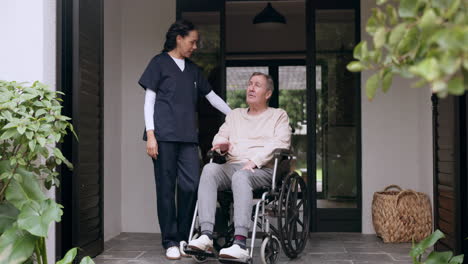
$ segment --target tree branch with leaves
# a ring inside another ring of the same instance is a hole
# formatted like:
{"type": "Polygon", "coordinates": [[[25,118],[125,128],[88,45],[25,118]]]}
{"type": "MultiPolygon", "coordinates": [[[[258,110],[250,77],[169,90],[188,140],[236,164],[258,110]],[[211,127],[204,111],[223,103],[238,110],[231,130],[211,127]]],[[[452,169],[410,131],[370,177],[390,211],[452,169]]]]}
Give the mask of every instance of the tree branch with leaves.
{"type": "Polygon", "coordinates": [[[367,20],[366,30],[372,37],[372,44],[362,40],[355,48],[353,54],[356,60],[347,65],[348,70],[355,72],[366,70],[372,70],[377,71],[366,81],[366,95],[370,100],[374,98],[377,90],[381,87],[383,92],[387,92],[391,86],[393,78],[397,75],[407,78],[415,78],[419,80],[413,84],[414,88],[430,85],[432,92],[443,98],[449,94],[456,95],[462,95],[468,87],[468,1],[464,0],[377,0],[378,7],[373,9],[372,16],[367,20]]]}

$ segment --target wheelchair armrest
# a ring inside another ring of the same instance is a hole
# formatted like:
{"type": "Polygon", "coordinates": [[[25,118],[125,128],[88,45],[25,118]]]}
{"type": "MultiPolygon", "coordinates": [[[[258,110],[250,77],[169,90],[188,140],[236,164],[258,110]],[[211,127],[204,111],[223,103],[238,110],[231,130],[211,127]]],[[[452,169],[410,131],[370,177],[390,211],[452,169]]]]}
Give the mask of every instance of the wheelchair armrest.
{"type": "Polygon", "coordinates": [[[275,149],[273,153],[274,153],[273,155],[275,159],[278,158],[280,159],[285,158],[291,159],[293,158],[293,154],[291,150],[287,149],[275,149]]]}
{"type": "Polygon", "coordinates": [[[216,151],[210,150],[207,154],[207,158],[213,161],[213,162],[221,164],[226,162],[226,157],[223,155],[222,155],[216,151]]]}
{"type": "Polygon", "coordinates": [[[209,150],[207,153],[207,157],[211,159],[211,158],[220,157],[224,157],[216,151],[212,150],[209,150]]]}

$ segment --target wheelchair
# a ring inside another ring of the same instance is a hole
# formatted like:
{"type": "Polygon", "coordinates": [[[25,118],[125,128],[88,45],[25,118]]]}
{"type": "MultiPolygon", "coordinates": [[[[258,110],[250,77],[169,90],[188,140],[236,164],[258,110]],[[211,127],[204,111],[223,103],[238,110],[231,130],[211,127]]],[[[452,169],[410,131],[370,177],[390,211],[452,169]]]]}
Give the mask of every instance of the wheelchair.
{"type": "MultiPolygon", "coordinates": [[[[310,216],[307,185],[302,177],[297,173],[291,170],[291,163],[296,159],[289,150],[277,149],[274,153],[274,162],[272,184],[253,191],[253,198],[256,203],[252,211],[252,218],[253,224],[250,245],[250,259],[245,263],[253,263],[253,256],[255,240],[259,234],[263,237],[260,249],[260,259],[262,263],[274,264],[278,261],[281,250],[291,259],[295,258],[303,251],[307,242],[310,216]]],[[[187,247],[187,243],[183,242],[180,250],[191,256],[197,262],[204,262],[210,259],[216,259],[223,263],[243,263],[237,260],[220,258],[218,252],[223,248],[231,246],[234,240],[234,224],[231,220],[233,199],[232,192],[227,190],[218,191],[218,205],[216,213],[215,229],[213,233],[213,240],[214,252],[204,252],[193,250],[187,247]]],[[[201,232],[198,222],[198,203],[197,201],[190,231],[188,242],[197,238],[201,232]]],[[[213,150],[207,154],[211,162],[223,163],[225,159],[213,150]]]]}

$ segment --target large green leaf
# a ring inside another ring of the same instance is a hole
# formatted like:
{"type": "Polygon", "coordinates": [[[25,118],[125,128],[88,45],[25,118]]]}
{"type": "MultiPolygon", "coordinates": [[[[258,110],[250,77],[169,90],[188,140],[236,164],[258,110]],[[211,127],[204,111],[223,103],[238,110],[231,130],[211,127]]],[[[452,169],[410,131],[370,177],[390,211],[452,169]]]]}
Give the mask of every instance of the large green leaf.
{"type": "Polygon", "coordinates": [[[21,264],[29,259],[33,252],[37,237],[34,236],[25,231],[19,229],[13,226],[0,236],[0,264],[21,264]]]}
{"type": "Polygon", "coordinates": [[[7,229],[11,227],[11,226],[17,219],[17,217],[19,213],[18,209],[16,208],[11,204],[5,201],[1,203],[0,204],[0,234],[3,234],[7,229]]]}
{"type": "Polygon", "coordinates": [[[426,249],[433,246],[438,240],[445,237],[443,233],[439,230],[436,230],[436,231],[426,238],[414,246],[410,252],[410,256],[415,257],[419,256],[424,253],[426,249]]]}
{"type": "Polygon", "coordinates": [[[447,11],[444,15],[445,18],[451,18],[457,10],[459,8],[461,1],[459,0],[451,0],[451,3],[447,11]]]}
{"type": "Polygon", "coordinates": [[[18,171],[18,177],[12,180],[6,191],[6,199],[10,202],[17,208],[21,210],[25,204],[27,204],[33,201],[39,202],[45,200],[46,198],[42,190],[41,189],[37,179],[32,175],[24,172],[18,171]]]}
{"type": "Polygon", "coordinates": [[[444,52],[442,58],[439,58],[439,66],[446,75],[447,76],[449,76],[454,74],[460,69],[462,61],[460,57],[455,54],[447,52],[444,52]]]}
{"type": "Polygon", "coordinates": [[[451,51],[462,49],[466,49],[467,44],[468,40],[468,28],[460,27],[456,26],[451,28],[447,28],[440,30],[435,34],[432,37],[431,41],[436,42],[440,45],[440,48],[451,51]]]}
{"type": "Polygon", "coordinates": [[[0,163],[0,174],[2,174],[3,173],[11,170],[10,164],[8,163],[11,163],[7,160],[1,160],[0,163]]]}
{"type": "Polygon", "coordinates": [[[368,20],[366,26],[366,32],[368,32],[370,34],[374,34],[379,24],[375,15],[372,15],[368,20]]]}
{"type": "Polygon", "coordinates": [[[71,248],[66,254],[63,259],[57,262],[56,264],[71,264],[75,258],[77,254],[77,248],[71,248]]]}
{"type": "Polygon", "coordinates": [[[15,128],[11,128],[6,131],[0,136],[0,140],[4,140],[9,139],[13,137],[17,134],[17,129],[15,128]]]}
{"type": "Polygon", "coordinates": [[[36,236],[46,237],[49,229],[50,224],[53,222],[59,222],[63,213],[61,209],[64,207],[49,199],[38,203],[29,203],[24,206],[21,212],[18,217],[18,227],[25,230],[36,236]]]}
{"type": "Polygon", "coordinates": [[[67,167],[71,168],[74,166],[65,158],[60,150],[61,149],[56,148],[55,147],[53,151],[55,156],[62,161],[67,165],[67,167]]]}
{"type": "Polygon", "coordinates": [[[365,60],[368,54],[367,46],[367,42],[365,41],[366,40],[362,41],[354,48],[353,53],[353,57],[358,60],[365,60]]]}
{"type": "Polygon", "coordinates": [[[378,49],[380,49],[384,44],[386,40],[386,31],[385,27],[379,27],[374,35],[373,39],[375,48],[378,49]]]}
{"type": "Polygon", "coordinates": [[[449,251],[441,252],[432,251],[428,256],[425,262],[425,264],[437,264],[448,263],[449,261],[453,255],[453,253],[449,251]]]}
{"type": "Polygon", "coordinates": [[[347,65],[347,69],[352,72],[359,72],[363,70],[364,68],[364,67],[361,62],[357,61],[353,61],[351,62],[347,65]]]}
{"type": "Polygon", "coordinates": [[[431,86],[432,92],[437,93],[439,96],[444,97],[448,94],[447,87],[447,83],[444,81],[436,81],[431,84],[431,86]]]}
{"type": "Polygon", "coordinates": [[[464,255],[462,253],[461,255],[455,256],[450,260],[449,264],[462,264],[464,259],[464,255]]]}
{"type": "Polygon", "coordinates": [[[385,94],[389,89],[391,86],[393,77],[393,73],[389,70],[385,70],[383,75],[382,82],[382,89],[385,94]]]}
{"type": "Polygon", "coordinates": [[[419,26],[422,30],[426,30],[431,28],[436,27],[439,22],[438,17],[432,8],[428,8],[424,13],[420,21],[419,26]]]}
{"type": "Polygon", "coordinates": [[[402,55],[405,54],[414,49],[419,45],[419,31],[416,27],[412,27],[406,31],[402,39],[398,45],[397,48],[398,52],[402,55]]]}
{"type": "Polygon", "coordinates": [[[435,58],[431,57],[422,61],[418,64],[411,67],[410,67],[409,71],[414,74],[421,76],[427,80],[432,81],[436,80],[440,76],[440,72],[437,60],[435,58]]]}
{"type": "Polygon", "coordinates": [[[367,80],[366,85],[366,94],[368,98],[370,100],[374,98],[379,84],[379,78],[378,73],[376,73],[373,75],[367,80]]]}
{"type": "Polygon", "coordinates": [[[389,3],[386,7],[386,12],[390,25],[396,25],[394,24],[398,23],[398,15],[396,10],[394,6],[390,4],[389,3]]]}
{"type": "Polygon", "coordinates": [[[95,264],[93,261],[90,257],[85,257],[81,260],[80,264],[95,264]]]}
{"type": "MultiPolygon", "coordinates": [[[[451,94],[458,95],[463,95],[465,91],[465,86],[464,88],[463,79],[460,77],[456,77],[448,82],[448,90],[451,94]]],[[[468,90],[468,87],[467,88],[468,90]]]]}
{"type": "Polygon", "coordinates": [[[411,18],[416,16],[419,4],[419,1],[417,0],[401,0],[400,3],[400,5],[398,11],[400,17],[405,18],[411,18]]]}

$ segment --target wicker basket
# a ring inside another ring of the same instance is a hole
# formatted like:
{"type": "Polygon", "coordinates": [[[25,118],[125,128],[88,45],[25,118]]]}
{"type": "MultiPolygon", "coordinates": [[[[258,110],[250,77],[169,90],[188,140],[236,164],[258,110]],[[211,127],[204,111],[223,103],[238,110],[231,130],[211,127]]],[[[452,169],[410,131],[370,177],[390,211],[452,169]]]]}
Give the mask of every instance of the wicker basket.
{"type": "Polygon", "coordinates": [[[402,190],[398,185],[390,185],[381,192],[375,192],[373,197],[372,208],[372,218],[375,231],[378,236],[382,238],[385,243],[393,243],[419,241],[430,235],[432,228],[432,213],[431,204],[429,198],[426,194],[409,190],[402,190]],[[397,191],[389,189],[399,189],[397,191]]]}

